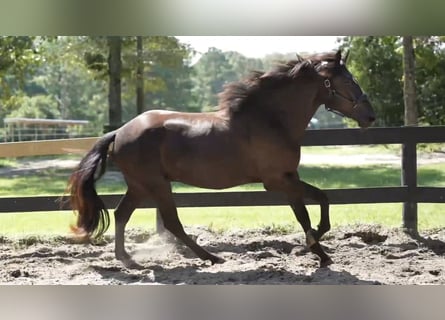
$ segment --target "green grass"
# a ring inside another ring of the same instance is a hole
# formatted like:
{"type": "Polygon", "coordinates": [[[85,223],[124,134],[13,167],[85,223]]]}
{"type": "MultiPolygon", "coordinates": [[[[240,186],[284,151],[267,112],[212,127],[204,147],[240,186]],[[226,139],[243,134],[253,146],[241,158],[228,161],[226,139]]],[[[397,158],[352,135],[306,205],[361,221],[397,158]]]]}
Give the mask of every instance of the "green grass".
{"type": "MultiPolygon", "coordinates": [[[[272,207],[248,207],[180,208],[179,213],[181,220],[185,226],[198,225],[209,227],[211,230],[219,232],[227,230],[267,228],[278,230],[285,230],[289,232],[301,231],[301,227],[296,220],[290,208],[286,206],[276,206],[272,207]]],[[[55,212],[43,212],[8,214],[0,214],[0,234],[11,236],[30,235],[67,235],[69,231],[69,225],[75,222],[74,213],[65,211],[57,211],[55,212]]],[[[391,227],[401,227],[402,204],[361,204],[359,205],[339,205],[331,206],[331,222],[333,227],[355,224],[379,224],[391,227]]],[[[441,228],[445,228],[445,204],[419,204],[419,230],[425,230],[441,228]]],[[[128,225],[129,228],[140,228],[151,230],[155,229],[155,209],[137,209],[133,215],[128,225]]],[[[313,226],[318,225],[319,215],[319,206],[308,206],[313,226]]],[[[111,235],[114,231],[113,218],[108,233],[111,235]]],[[[111,210],[110,212],[110,217],[114,218],[111,210]]]]}
{"type": "MultiPolygon", "coordinates": [[[[379,165],[370,165],[372,166],[355,167],[333,166],[301,166],[299,172],[302,179],[323,189],[335,188],[373,187],[386,186],[400,186],[400,169],[396,167],[379,165]]],[[[62,195],[66,188],[67,181],[70,171],[50,169],[51,170],[43,170],[35,174],[23,176],[19,175],[11,177],[0,177],[0,196],[20,196],[43,195],[62,195]]],[[[439,164],[423,165],[418,168],[418,184],[426,186],[445,186],[445,164],[439,164]]],[[[125,191],[125,183],[111,179],[104,179],[98,181],[98,193],[121,193],[125,191]]],[[[227,189],[233,191],[240,191],[261,190],[263,189],[261,184],[250,184],[227,189]]],[[[179,183],[174,183],[173,188],[175,192],[194,192],[201,189],[195,188],[179,183]]]]}
{"type": "MultiPolygon", "coordinates": [[[[283,230],[301,230],[289,207],[239,207],[217,208],[179,208],[181,219],[185,225],[205,225],[216,231],[240,228],[272,228],[283,230]]],[[[323,189],[336,188],[395,186],[400,186],[400,167],[377,165],[358,167],[330,166],[302,166],[299,171],[302,179],[323,189]]],[[[74,215],[70,212],[39,212],[34,213],[0,214],[0,234],[63,234],[67,232],[69,224],[74,222],[74,215]]],[[[0,177],[0,196],[63,195],[70,170],[57,170],[51,169],[42,171],[24,176],[0,177]]],[[[360,205],[339,205],[331,206],[331,220],[334,227],[348,224],[367,223],[377,223],[393,227],[401,226],[402,204],[362,204],[360,205]]],[[[419,230],[445,228],[445,204],[419,204],[419,230]]],[[[445,163],[418,166],[418,184],[428,186],[445,186],[445,163]]],[[[130,221],[129,227],[137,227],[153,229],[155,223],[154,210],[150,209],[146,210],[136,210],[130,221]]],[[[106,178],[98,183],[98,193],[121,193],[125,191],[125,185],[121,182],[114,179],[106,178]]],[[[194,192],[203,190],[178,183],[174,183],[174,192],[194,192]]],[[[229,189],[242,191],[249,190],[262,190],[262,184],[252,184],[229,189]]],[[[318,223],[318,206],[308,206],[314,226],[318,223]]],[[[0,162],[0,166],[10,166],[11,163],[0,162]]],[[[112,227],[109,232],[114,232],[112,227]]]]}
{"type": "Polygon", "coordinates": [[[302,154],[310,154],[331,155],[329,154],[336,155],[340,154],[343,155],[368,154],[399,154],[401,149],[399,145],[364,145],[362,146],[308,146],[302,147],[302,154]]]}
{"type": "Polygon", "coordinates": [[[0,158],[0,169],[3,168],[8,168],[14,167],[16,166],[16,162],[15,159],[4,158],[0,158]]]}
{"type": "Polygon", "coordinates": [[[23,175],[17,175],[10,177],[0,177],[0,196],[20,196],[43,195],[62,195],[66,188],[69,171],[67,170],[61,170],[50,169],[46,170],[43,170],[37,173],[30,175],[31,174],[23,175]]]}

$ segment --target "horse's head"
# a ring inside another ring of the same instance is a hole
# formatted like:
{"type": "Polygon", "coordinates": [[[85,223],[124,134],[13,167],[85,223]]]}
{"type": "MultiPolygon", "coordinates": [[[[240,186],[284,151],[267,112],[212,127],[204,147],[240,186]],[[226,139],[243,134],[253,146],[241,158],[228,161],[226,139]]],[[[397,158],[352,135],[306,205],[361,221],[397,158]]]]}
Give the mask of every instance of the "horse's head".
{"type": "Polygon", "coordinates": [[[320,58],[316,65],[316,72],[323,78],[324,92],[322,100],[327,109],[342,116],[346,116],[357,121],[360,127],[365,128],[369,127],[375,120],[375,114],[370,102],[353,76],[346,67],[347,55],[343,59],[341,55],[340,49],[335,55],[327,56],[327,59],[320,58]]]}

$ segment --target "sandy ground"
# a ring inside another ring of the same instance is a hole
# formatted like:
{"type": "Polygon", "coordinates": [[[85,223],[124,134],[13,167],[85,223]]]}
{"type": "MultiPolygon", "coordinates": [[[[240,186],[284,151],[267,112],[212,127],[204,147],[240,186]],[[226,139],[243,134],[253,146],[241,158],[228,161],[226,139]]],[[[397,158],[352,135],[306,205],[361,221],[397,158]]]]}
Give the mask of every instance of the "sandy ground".
{"type": "Polygon", "coordinates": [[[187,232],[196,237],[198,242],[210,251],[226,259],[226,263],[214,265],[196,258],[188,248],[170,243],[156,235],[137,230],[129,230],[126,244],[136,261],[144,267],[140,270],[127,269],[114,259],[114,238],[108,237],[100,244],[94,245],[76,244],[65,238],[40,238],[14,239],[0,238],[0,284],[147,284],[151,285],[168,284],[445,284],[445,228],[413,239],[398,229],[386,229],[379,226],[353,226],[330,231],[321,242],[335,263],[327,268],[319,268],[317,257],[306,250],[303,233],[291,234],[272,234],[267,230],[235,231],[217,234],[201,227],[187,228],[187,232]]]}

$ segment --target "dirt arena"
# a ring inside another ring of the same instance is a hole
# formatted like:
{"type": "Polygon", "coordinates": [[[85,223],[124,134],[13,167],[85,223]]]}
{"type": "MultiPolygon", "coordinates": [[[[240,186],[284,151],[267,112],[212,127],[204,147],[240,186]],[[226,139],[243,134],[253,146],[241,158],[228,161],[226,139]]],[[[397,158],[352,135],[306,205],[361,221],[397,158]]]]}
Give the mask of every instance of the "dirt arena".
{"type": "Polygon", "coordinates": [[[128,230],[126,247],[143,267],[139,270],[125,268],[114,259],[114,238],[106,237],[103,242],[96,245],[76,244],[64,237],[13,239],[0,237],[0,284],[67,284],[76,285],[97,284],[294,284],[445,284],[445,229],[428,232],[414,239],[397,229],[388,229],[378,226],[352,226],[330,231],[321,242],[335,263],[327,268],[319,268],[316,256],[306,250],[303,233],[291,234],[278,234],[269,230],[250,230],[215,233],[200,227],[186,228],[187,232],[197,238],[198,243],[227,260],[224,264],[212,265],[197,258],[185,247],[169,243],[156,235],[138,230],[128,230]]]}

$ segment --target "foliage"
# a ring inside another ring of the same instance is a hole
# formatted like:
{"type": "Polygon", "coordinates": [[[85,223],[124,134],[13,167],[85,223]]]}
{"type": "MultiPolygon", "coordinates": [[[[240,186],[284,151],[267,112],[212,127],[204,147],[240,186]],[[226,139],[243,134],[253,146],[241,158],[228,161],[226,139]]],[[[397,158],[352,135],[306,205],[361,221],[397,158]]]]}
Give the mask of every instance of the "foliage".
{"type": "MultiPolygon", "coordinates": [[[[91,134],[101,134],[108,115],[107,85],[108,75],[106,37],[65,37],[47,38],[31,39],[27,42],[16,37],[10,37],[11,46],[15,48],[15,60],[23,56],[23,63],[15,66],[7,63],[6,59],[1,60],[3,67],[0,71],[5,73],[3,84],[8,88],[0,91],[4,97],[0,114],[0,121],[5,117],[20,116],[89,120],[93,125],[94,130],[91,134]],[[15,79],[23,75],[23,86],[17,85],[15,79]],[[32,57],[25,60],[24,52],[32,57]],[[39,48],[30,51],[25,48],[39,48]]],[[[147,109],[155,108],[188,109],[192,103],[190,69],[188,62],[191,50],[188,46],[181,44],[173,37],[144,37],[145,85],[147,109]]],[[[125,122],[136,115],[135,98],[135,37],[124,37],[122,58],[123,64],[123,113],[125,122]]]]}
{"type": "Polygon", "coordinates": [[[445,37],[428,37],[417,39],[416,54],[416,75],[417,85],[420,120],[422,124],[441,125],[445,124],[445,91],[442,89],[445,88],[445,50],[444,45],[445,37]]]}
{"type": "Polygon", "coordinates": [[[347,37],[343,39],[342,48],[350,50],[348,62],[348,67],[355,76],[363,89],[369,96],[377,115],[376,126],[399,126],[403,125],[403,112],[404,108],[403,99],[402,68],[402,57],[399,51],[400,43],[398,37],[389,36],[383,37],[370,36],[368,37],[347,37]]]}
{"type": "MultiPolygon", "coordinates": [[[[4,117],[19,116],[89,120],[94,130],[91,134],[101,134],[104,126],[108,121],[108,50],[106,37],[92,36],[48,37],[20,37],[0,36],[0,128],[4,117]]],[[[189,111],[212,111],[218,102],[218,93],[222,91],[225,84],[246,77],[251,70],[269,70],[276,62],[294,58],[294,54],[273,54],[260,59],[246,57],[237,52],[224,52],[215,48],[208,49],[195,64],[191,65],[192,48],[170,36],[143,36],[143,57],[145,104],[143,110],[162,109],[189,111]]],[[[345,37],[340,41],[342,49],[350,49],[349,67],[371,99],[377,114],[377,126],[403,126],[403,87],[402,54],[400,36],[369,37],[345,37]]],[[[415,37],[416,79],[420,124],[440,125],[445,123],[445,69],[445,37],[415,37]]],[[[136,70],[137,62],[136,36],[122,37],[122,120],[127,121],[136,115],[136,70]]],[[[320,108],[316,115],[322,127],[342,126],[342,120],[320,108]]]]}
{"type": "Polygon", "coordinates": [[[38,54],[38,46],[35,41],[36,37],[21,36],[17,37],[13,36],[0,36],[0,56],[0,81],[2,88],[3,94],[9,94],[8,81],[10,85],[13,77],[19,84],[23,84],[23,81],[26,74],[32,71],[33,67],[40,62],[40,57],[38,54]]]}
{"type": "MultiPolygon", "coordinates": [[[[182,44],[174,37],[151,36],[153,37],[143,37],[144,55],[144,84],[145,98],[146,104],[145,109],[163,109],[185,111],[191,111],[193,103],[193,97],[191,94],[192,87],[191,70],[189,63],[192,51],[188,45],[182,44]]],[[[128,82],[129,88],[131,88],[128,92],[133,100],[134,95],[136,75],[135,49],[126,58],[129,62],[131,73],[128,82]]],[[[133,102],[131,110],[136,110],[133,102]]],[[[135,47],[134,39],[131,47],[135,47]]]]}
{"type": "Polygon", "coordinates": [[[106,97],[106,89],[104,83],[95,81],[92,72],[85,67],[84,62],[78,57],[78,48],[79,44],[75,38],[63,37],[52,43],[46,43],[45,52],[46,59],[51,62],[42,66],[36,75],[31,81],[34,85],[50,97],[57,106],[58,116],[63,119],[79,119],[88,120],[95,124],[95,127],[101,127],[104,120],[104,116],[107,105],[104,101],[106,97]]]}
{"type": "MultiPolygon", "coordinates": [[[[403,126],[404,105],[403,100],[403,69],[401,43],[400,37],[392,36],[368,36],[366,37],[346,37],[342,39],[342,48],[350,50],[350,56],[348,62],[348,66],[362,87],[368,94],[376,111],[378,126],[403,126]]],[[[416,84],[419,112],[421,124],[439,125],[445,123],[445,93],[442,89],[445,84],[445,56],[444,37],[414,37],[415,45],[416,69],[416,84]]]]}
{"type": "Polygon", "coordinates": [[[0,103],[2,107],[0,110],[0,119],[2,119],[8,111],[9,103],[9,99],[12,97],[24,87],[25,83],[25,78],[34,71],[36,66],[40,63],[41,59],[35,41],[35,37],[28,37],[24,36],[20,37],[8,36],[0,36],[0,103]]]}
{"type": "Polygon", "coordinates": [[[8,116],[14,118],[17,117],[32,118],[51,119],[55,119],[60,118],[60,113],[57,107],[57,104],[55,100],[51,98],[51,96],[39,94],[34,96],[20,95],[22,96],[16,96],[11,100],[11,104],[17,105],[13,108],[14,110],[8,116]]]}
{"type": "MultiPolygon", "coordinates": [[[[175,37],[164,36],[143,37],[144,83],[144,88],[146,105],[144,110],[155,109],[164,109],[187,110],[192,103],[190,71],[189,61],[192,51],[188,46],[179,42],[175,37]]],[[[136,115],[136,103],[135,99],[137,59],[136,48],[136,37],[122,37],[122,106],[123,120],[127,121],[136,115]]],[[[104,37],[90,37],[83,40],[83,57],[88,69],[93,72],[96,79],[108,82],[108,72],[107,59],[108,51],[104,37]]]]}
{"type": "Polygon", "coordinates": [[[216,48],[210,48],[193,67],[194,73],[194,93],[197,98],[197,104],[196,108],[202,111],[211,111],[218,103],[217,94],[222,91],[224,84],[234,81],[238,79],[237,75],[233,67],[225,53],[216,48]]]}

